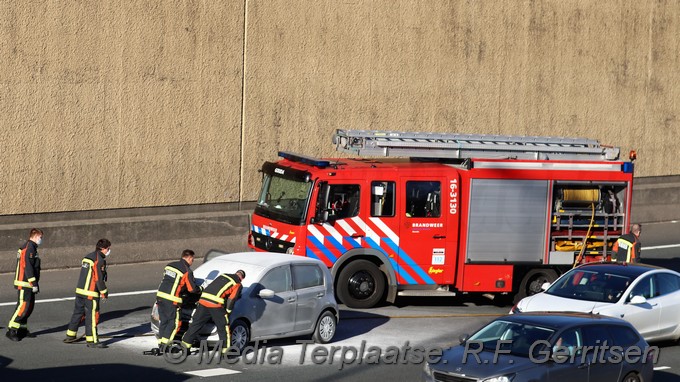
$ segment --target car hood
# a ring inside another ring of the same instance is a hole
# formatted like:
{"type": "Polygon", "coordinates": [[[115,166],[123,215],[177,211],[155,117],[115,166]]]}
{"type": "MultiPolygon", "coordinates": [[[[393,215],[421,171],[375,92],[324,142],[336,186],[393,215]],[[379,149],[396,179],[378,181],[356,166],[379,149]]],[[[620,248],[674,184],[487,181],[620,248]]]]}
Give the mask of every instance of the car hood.
{"type": "Polygon", "coordinates": [[[613,305],[612,303],[598,302],[567,298],[548,294],[543,292],[522,299],[517,306],[521,312],[550,311],[563,311],[591,313],[596,313],[602,309],[613,305]]]}
{"type": "Polygon", "coordinates": [[[534,363],[528,356],[526,357],[509,354],[501,354],[495,355],[493,351],[484,351],[477,353],[478,359],[469,348],[466,355],[465,346],[460,345],[444,352],[441,359],[438,363],[430,365],[433,372],[444,372],[481,380],[486,378],[505,375],[519,372],[534,367],[543,367],[544,365],[540,363],[534,363]]]}

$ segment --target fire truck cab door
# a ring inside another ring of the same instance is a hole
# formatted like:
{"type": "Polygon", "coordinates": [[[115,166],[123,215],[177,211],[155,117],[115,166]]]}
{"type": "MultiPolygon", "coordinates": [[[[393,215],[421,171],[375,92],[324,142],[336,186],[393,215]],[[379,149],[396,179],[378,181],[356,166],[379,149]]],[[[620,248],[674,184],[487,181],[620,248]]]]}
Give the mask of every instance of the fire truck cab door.
{"type": "MultiPolygon", "coordinates": [[[[420,177],[401,177],[398,187],[398,192],[401,196],[398,200],[397,213],[401,220],[399,234],[400,238],[398,262],[399,283],[415,285],[432,284],[453,284],[454,270],[455,248],[457,229],[451,229],[453,225],[457,225],[456,215],[450,215],[450,201],[451,187],[447,178],[442,176],[420,177]]],[[[457,179],[454,183],[454,190],[457,194],[457,179]]]]}

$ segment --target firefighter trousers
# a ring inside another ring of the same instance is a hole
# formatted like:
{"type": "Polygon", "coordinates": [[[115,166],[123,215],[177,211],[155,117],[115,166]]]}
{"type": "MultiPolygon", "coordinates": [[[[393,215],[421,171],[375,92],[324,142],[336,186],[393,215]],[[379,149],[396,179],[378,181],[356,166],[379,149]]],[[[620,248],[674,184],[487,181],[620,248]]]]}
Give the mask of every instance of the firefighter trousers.
{"type": "Polygon", "coordinates": [[[180,327],[180,306],[176,305],[171,301],[158,297],[157,302],[159,317],[159,345],[167,344],[172,342],[180,327]]]}
{"type": "Polygon", "coordinates": [[[97,343],[99,340],[97,329],[97,325],[99,320],[99,311],[100,299],[96,298],[88,299],[87,297],[77,296],[76,295],[74,311],[68,327],[66,335],[69,337],[75,337],[80,324],[84,318],[85,324],[86,341],[90,343],[97,343]]]}
{"type": "Polygon", "coordinates": [[[18,290],[18,297],[15,312],[11,318],[7,328],[11,329],[27,329],[27,321],[33,311],[35,303],[35,294],[31,288],[22,288],[18,290]]]}
{"type": "Polygon", "coordinates": [[[186,347],[190,348],[203,326],[212,319],[216,327],[219,338],[223,345],[222,348],[222,353],[225,353],[231,344],[230,339],[230,331],[228,325],[229,322],[228,315],[225,307],[217,308],[209,308],[202,305],[198,304],[197,308],[187,331],[183,336],[182,341],[186,347]]]}

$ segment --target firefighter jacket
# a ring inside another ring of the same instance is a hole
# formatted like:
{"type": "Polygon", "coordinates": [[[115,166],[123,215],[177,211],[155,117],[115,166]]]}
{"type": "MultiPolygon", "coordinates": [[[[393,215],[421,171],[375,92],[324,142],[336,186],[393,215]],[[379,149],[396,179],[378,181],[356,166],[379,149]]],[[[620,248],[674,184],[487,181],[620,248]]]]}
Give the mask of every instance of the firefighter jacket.
{"type": "Polygon", "coordinates": [[[30,240],[28,240],[23,247],[20,248],[17,253],[17,262],[14,281],[14,287],[19,290],[26,288],[32,288],[38,284],[40,277],[40,273],[41,265],[37,250],[37,244],[30,240]]]}
{"type": "Polygon", "coordinates": [[[163,277],[157,292],[157,297],[171,301],[176,304],[182,304],[182,299],[181,294],[185,291],[195,293],[199,291],[189,264],[183,259],[169,264],[164,268],[163,277]]]}
{"type": "Polygon", "coordinates": [[[634,262],[638,262],[640,258],[641,244],[635,235],[631,233],[620,236],[613,246],[613,250],[616,254],[616,261],[634,262]]]}
{"type": "Polygon", "coordinates": [[[210,308],[226,307],[227,312],[230,313],[236,301],[240,296],[242,286],[240,276],[229,274],[221,274],[207,286],[202,293],[199,303],[204,306],[210,308]]]}
{"type": "Polygon", "coordinates": [[[80,276],[76,289],[76,293],[78,296],[85,297],[91,300],[102,296],[106,297],[108,294],[107,288],[105,282],[107,278],[106,269],[106,260],[104,255],[100,251],[96,251],[85,256],[82,261],[80,276]]]}

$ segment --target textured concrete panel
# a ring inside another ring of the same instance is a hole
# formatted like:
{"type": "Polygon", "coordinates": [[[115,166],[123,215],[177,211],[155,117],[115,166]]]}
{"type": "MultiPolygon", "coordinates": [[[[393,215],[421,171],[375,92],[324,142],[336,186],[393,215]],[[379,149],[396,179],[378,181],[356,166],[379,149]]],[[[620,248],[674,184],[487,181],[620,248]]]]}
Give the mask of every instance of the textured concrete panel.
{"type": "Polygon", "coordinates": [[[257,171],[264,160],[275,160],[277,150],[297,151],[309,155],[337,156],[330,143],[331,133],[338,128],[589,137],[629,150],[638,149],[637,176],[680,175],[680,165],[674,159],[680,139],[680,71],[680,3],[650,0],[621,2],[533,0],[523,2],[376,0],[331,1],[301,0],[28,1],[0,1],[0,164],[0,215],[250,201],[255,200],[261,177],[257,171]]]}
{"type": "Polygon", "coordinates": [[[0,214],[8,214],[238,201],[239,195],[240,134],[242,94],[243,2],[168,1],[136,2],[103,1],[91,2],[22,1],[0,3],[0,87],[1,159],[4,168],[0,190],[0,214]]]}

